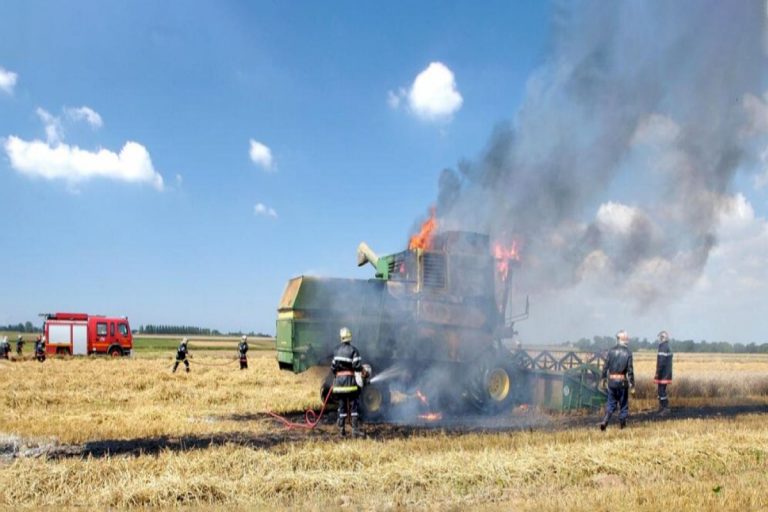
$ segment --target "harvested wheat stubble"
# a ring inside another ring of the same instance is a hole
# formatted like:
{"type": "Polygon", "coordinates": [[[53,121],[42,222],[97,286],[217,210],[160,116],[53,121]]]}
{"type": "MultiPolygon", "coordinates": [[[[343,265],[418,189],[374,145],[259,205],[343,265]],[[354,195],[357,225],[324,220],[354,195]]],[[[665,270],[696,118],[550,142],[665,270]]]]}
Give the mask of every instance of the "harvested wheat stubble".
{"type": "Polygon", "coordinates": [[[768,400],[752,397],[740,408],[716,408],[699,420],[676,408],[676,418],[657,423],[649,413],[635,414],[628,430],[601,433],[594,428],[595,416],[553,417],[544,424],[494,431],[367,425],[371,439],[342,441],[332,435],[333,426],[326,421],[314,432],[287,432],[265,416],[267,409],[288,412],[318,405],[319,372],[298,375],[278,371],[273,358],[254,358],[251,369],[243,373],[231,367],[195,366],[190,374],[169,374],[169,358],[114,360],[99,358],[13,363],[11,371],[0,370],[4,392],[0,421],[4,461],[0,466],[0,481],[20,483],[0,488],[0,506],[14,508],[20,505],[99,508],[215,505],[246,508],[297,507],[309,504],[355,506],[365,509],[472,508],[603,510],[622,508],[657,510],[663,507],[754,510],[768,507],[764,480],[768,441],[768,400]],[[659,480],[676,493],[660,496],[656,487],[659,480]]]}

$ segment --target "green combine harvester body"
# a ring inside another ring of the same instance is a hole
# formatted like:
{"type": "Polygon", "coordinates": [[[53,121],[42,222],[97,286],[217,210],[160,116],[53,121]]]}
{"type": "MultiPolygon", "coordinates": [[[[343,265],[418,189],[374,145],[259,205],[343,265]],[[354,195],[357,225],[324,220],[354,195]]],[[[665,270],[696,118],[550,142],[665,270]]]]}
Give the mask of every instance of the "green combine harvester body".
{"type": "MultiPolygon", "coordinates": [[[[414,249],[379,257],[363,243],[358,250],[358,265],[369,263],[375,268],[374,278],[366,280],[301,276],[289,280],[278,307],[276,346],[280,369],[301,373],[313,366],[329,366],[341,326],[351,328],[354,343],[375,373],[386,371],[394,377],[364,388],[363,406],[369,416],[383,413],[389,400],[391,387],[423,387],[419,376],[429,375],[432,396],[439,395],[441,404],[449,408],[453,405],[470,403],[484,411],[498,411],[518,403],[531,402],[536,386],[532,380],[541,369],[519,363],[518,352],[508,349],[501,341],[514,332],[514,324],[507,318],[505,305],[508,289],[498,278],[496,261],[491,254],[487,235],[464,232],[447,232],[436,235],[430,250],[414,249]]],[[[549,396],[545,401],[560,410],[567,401],[561,396],[549,396]]]]}

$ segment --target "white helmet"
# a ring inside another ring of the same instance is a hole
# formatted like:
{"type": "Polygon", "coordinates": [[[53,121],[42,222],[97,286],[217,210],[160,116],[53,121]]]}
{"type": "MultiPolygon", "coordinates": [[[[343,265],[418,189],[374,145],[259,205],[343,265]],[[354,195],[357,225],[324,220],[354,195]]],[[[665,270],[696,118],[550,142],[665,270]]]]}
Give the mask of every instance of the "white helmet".
{"type": "Polygon", "coordinates": [[[628,333],[624,330],[619,330],[621,331],[617,332],[616,337],[618,342],[624,345],[628,344],[629,338],[628,333]]]}
{"type": "Polygon", "coordinates": [[[186,345],[188,341],[189,340],[185,337],[184,337],[181,342],[182,345],[186,345]]]}
{"type": "Polygon", "coordinates": [[[247,335],[244,335],[241,337],[242,341],[247,341],[247,335]]]}
{"type": "Polygon", "coordinates": [[[667,332],[668,331],[662,330],[658,335],[658,339],[660,342],[664,342],[669,340],[669,336],[667,332]]]}
{"type": "Polygon", "coordinates": [[[342,327],[339,332],[340,338],[342,343],[347,343],[351,342],[352,338],[352,334],[349,328],[345,327],[342,327]]]}

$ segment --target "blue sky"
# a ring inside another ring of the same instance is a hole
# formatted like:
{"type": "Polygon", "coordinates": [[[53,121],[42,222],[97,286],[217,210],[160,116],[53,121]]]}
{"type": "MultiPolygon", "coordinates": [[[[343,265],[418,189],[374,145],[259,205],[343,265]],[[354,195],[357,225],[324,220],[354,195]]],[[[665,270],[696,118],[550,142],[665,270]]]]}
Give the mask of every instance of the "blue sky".
{"type": "MultiPolygon", "coordinates": [[[[531,79],[553,53],[552,31],[559,10],[547,2],[399,2],[368,6],[355,2],[106,2],[96,1],[44,2],[0,2],[0,224],[0,324],[36,319],[36,313],[68,310],[129,316],[133,324],[188,324],[227,330],[274,331],[277,304],[287,279],[300,274],[368,278],[372,272],[355,267],[355,248],[364,239],[380,254],[403,250],[411,230],[436,197],[439,172],[462,159],[480,156],[497,124],[515,119],[531,89],[531,79]]],[[[663,327],[679,338],[765,342],[768,330],[768,149],[756,148],[755,168],[735,176],[718,223],[719,243],[690,291],[640,315],[631,303],[588,283],[532,298],[533,316],[520,331],[525,340],[558,341],[628,328],[631,335],[652,337],[663,327]]],[[[655,193],[627,173],[618,175],[577,221],[596,221],[617,234],[655,193]]],[[[751,133],[768,134],[768,89],[764,75],[762,90],[747,90],[751,133]]],[[[673,119],[647,111],[657,130],[676,126],[673,119]]],[[[623,5],[644,12],[644,1],[623,5]]]]}
{"type": "Polygon", "coordinates": [[[148,183],[96,178],[75,183],[15,173],[6,154],[0,155],[0,188],[3,200],[0,228],[3,293],[0,299],[0,323],[26,320],[43,311],[72,310],[128,315],[134,323],[187,323],[226,329],[273,330],[276,304],[287,279],[302,272],[367,277],[354,263],[356,243],[365,239],[381,253],[401,250],[412,225],[434,199],[439,171],[481,151],[494,124],[511,117],[523,93],[526,78],[543,57],[549,28],[548,6],[540,2],[489,2],[482,5],[405,2],[361,10],[359,3],[241,2],[32,2],[0,4],[0,66],[17,77],[11,94],[0,94],[0,136],[46,141],[45,126],[36,112],[39,107],[60,120],[63,143],[93,152],[102,147],[117,154],[128,140],[144,146],[164,184],[162,191],[148,183]],[[462,107],[447,118],[426,121],[388,103],[388,92],[407,87],[432,62],[442,62],[454,73],[462,107]],[[265,170],[248,158],[251,138],[271,148],[273,170],[265,170]],[[86,106],[102,118],[101,128],[71,118],[65,111],[86,106]],[[253,213],[258,203],[274,210],[277,217],[253,213]]]}

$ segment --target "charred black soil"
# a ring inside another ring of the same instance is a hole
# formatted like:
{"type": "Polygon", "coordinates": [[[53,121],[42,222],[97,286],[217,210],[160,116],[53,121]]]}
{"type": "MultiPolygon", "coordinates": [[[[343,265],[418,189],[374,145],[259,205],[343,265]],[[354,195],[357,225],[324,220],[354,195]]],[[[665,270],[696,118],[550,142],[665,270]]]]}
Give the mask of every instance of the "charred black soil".
{"type": "MultiPolygon", "coordinates": [[[[315,429],[290,428],[266,413],[254,413],[215,418],[220,420],[256,422],[269,431],[256,433],[245,430],[239,432],[175,437],[163,436],[132,439],[99,440],[76,445],[37,444],[30,445],[7,443],[0,447],[0,456],[7,460],[19,457],[42,457],[48,459],[154,455],[167,451],[185,452],[226,445],[235,445],[257,450],[273,450],[282,445],[312,441],[345,442],[352,436],[340,437],[337,433],[334,421],[335,413],[323,416],[315,429]]],[[[593,414],[570,415],[548,415],[532,411],[516,412],[510,415],[445,417],[432,421],[418,419],[411,423],[368,422],[363,426],[365,438],[380,441],[440,435],[455,436],[470,434],[517,432],[521,431],[538,432],[596,428],[601,415],[597,410],[593,414]]],[[[732,418],[747,414],[768,414],[768,404],[673,408],[668,416],[660,416],[654,411],[643,411],[631,414],[629,425],[650,422],[665,422],[686,419],[732,418]]],[[[285,415],[285,419],[296,424],[305,423],[304,413],[296,411],[285,415]]]]}

